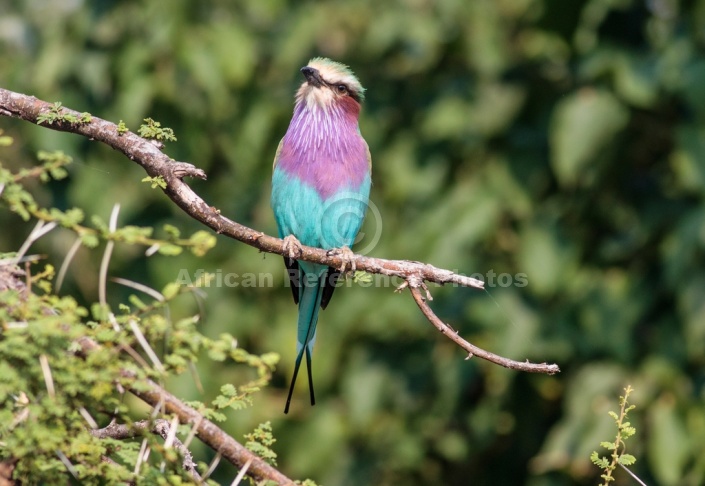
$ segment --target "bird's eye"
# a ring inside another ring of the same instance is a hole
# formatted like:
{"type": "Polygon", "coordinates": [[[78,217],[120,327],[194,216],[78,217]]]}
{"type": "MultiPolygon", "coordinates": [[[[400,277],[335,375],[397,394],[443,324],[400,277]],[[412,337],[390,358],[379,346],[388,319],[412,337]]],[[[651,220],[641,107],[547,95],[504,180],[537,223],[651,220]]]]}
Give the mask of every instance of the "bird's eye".
{"type": "Polygon", "coordinates": [[[347,93],[348,90],[346,85],[342,84],[338,85],[337,84],[336,88],[339,94],[343,94],[347,93]]]}

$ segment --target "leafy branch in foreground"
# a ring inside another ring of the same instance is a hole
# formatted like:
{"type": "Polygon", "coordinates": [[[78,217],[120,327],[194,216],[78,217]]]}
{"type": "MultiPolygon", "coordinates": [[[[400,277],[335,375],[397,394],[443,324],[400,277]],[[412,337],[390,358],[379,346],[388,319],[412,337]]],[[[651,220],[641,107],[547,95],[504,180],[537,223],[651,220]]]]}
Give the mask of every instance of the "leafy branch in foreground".
{"type": "Polygon", "coordinates": [[[148,254],[157,252],[164,255],[178,255],[187,247],[194,255],[201,256],[215,246],[216,238],[211,233],[201,230],[186,238],[181,237],[179,230],[170,224],[164,227],[165,238],[153,238],[153,228],[129,225],[111,230],[106,222],[96,214],[91,217],[92,228],[82,224],[85,218],[83,210],[79,208],[71,208],[64,211],[55,208],[47,209],[39,206],[32,195],[21,184],[28,179],[35,178],[47,183],[50,179],[61,180],[69,176],[66,167],[72,162],[72,158],[60,151],[53,152],[39,151],[38,158],[42,164],[30,169],[21,169],[15,174],[0,163],[0,202],[4,203],[27,222],[31,217],[47,223],[57,224],[75,232],[83,245],[89,248],[95,248],[101,239],[132,244],[139,244],[149,247],[148,254]]]}
{"type": "MultiPolygon", "coordinates": [[[[102,484],[142,480],[156,484],[214,483],[207,481],[207,472],[216,468],[203,463],[194,464],[187,449],[190,439],[201,436],[201,430],[209,424],[206,417],[216,415],[221,421],[227,418],[219,411],[223,397],[218,397],[209,404],[200,403],[198,413],[173,397],[168,405],[161,400],[167,393],[159,388],[158,381],[189,370],[198,357],[205,353],[213,360],[238,362],[256,369],[257,379],[240,387],[237,408],[249,407],[255,393],[268,384],[278,356],[268,354],[261,357],[250,354],[238,347],[232,336],[224,335],[217,339],[206,338],[197,329],[198,315],[172,321],[167,310],[173,300],[192,290],[182,286],[176,294],[166,288],[161,296],[172,295],[143,307],[120,306],[122,313],[115,315],[96,304],[91,311],[78,305],[73,298],[6,286],[10,289],[0,293],[0,398],[0,462],[12,462],[15,468],[13,478],[28,483],[55,482],[57,478],[72,476],[83,484],[102,484]],[[123,396],[126,390],[147,401],[154,409],[146,415],[127,406],[123,396]],[[194,419],[186,422],[169,407],[175,403],[180,409],[189,410],[194,419]]],[[[273,452],[267,448],[274,442],[270,430],[263,425],[253,433],[251,450],[267,454],[256,461],[271,462],[273,452]]],[[[41,288],[50,288],[49,282],[38,275],[27,279],[20,271],[8,272],[20,287],[26,279],[41,288]]],[[[262,466],[251,463],[249,473],[262,480],[262,466]]],[[[0,260],[0,270],[9,267],[9,259],[0,260]]],[[[205,440],[212,447],[222,449],[205,440]]]]}
{"type": "Polygon", "coordinates": [[[614,441],[610,442],[604,441],[599,444],[612,453],[608,457],[600,456],[597,451],[593,451],[590,457],[591,461],[603,470],[601,477],[604,481],[600,486],[608,486],[610,482],[615,481],[613,474],[618,465],[622,467],[635,479],[641,484],[645,484],[626,468],[632,465],[636,462],[636,458],[632,455],[626,453],[626,446],[625,441],[636,433],[636,430],[627,419],[629,412],[636,407],[633,405],[629,405],[628,400],[629,396],[634,390],[629,384],[624,390],[624,395],[620,397],[620,409],[619,414],[611,410],[609,414],[614,420],[617,427],[617,432],[614,441]]]}
{"type": "Polygon", "coordinates": [[[266,422],[261,424],[252,432],[245,435],[246,442],[245,445],[246,447],[272,465],[276,466],[276,462],[277,454],[270,448],[277,440],[273,437],[271,425],[269,421],[266,422]]]}
{"type": "MultiPolygon", "coordinates": [[[[82,484],[144,483],[149,484],[217,484],[207,479],[218,464],[195,463],[188,446],[197,437],[241,470],[238,482],[246,475],[259,483],[272,479],[278,484],[295,484],[269,464],[274,459],[272,430],[265,423],[248,436],[250,451],[208,420],[209,416],[225,421],[224,408],[239,409],[252,405],[258,391],[268,385],[279,357],[272,353],[257,357],[240,348],[232,335],[224,334],[214,340],[199,332],[199,314],[173,319],[170,307],[176,298],[199,290],[172,282],[159,291],[122,278],[114,281],[146,293],[152,300],[146,302],[134,295],[114,309],[105,300],[83,308],[71,296],[60,297],[53,292],[54,269],[51,265],[35,271],[36,259],[23,256],[32,243],[58,227],[58,210],[41,208],[21,183],[30,177],[45,181],[66,175],[62,167],[69,161],[64,155],[44,159],[44,165],[14,174],[0,165],[0,201],[12,207],[13,201],[27,209],[28,218],[45,216],[55,218],[45,225],[42,219],[18,253],[0,255],[0,466],[5,469],[0,478],[31,484],[66,482],[72,477],[82,484]],[[237,363],[257,372],[255,379],[237,386],[225,384],[221,395],[195,409],[167,392],[161,383],[168,377],[195,370],[195,361],[204,355],[215,361],[237,363]],[[128,392],[153,407],[151,411],[129,406],[124,397],[128,392]],[[25,262],[23,270],[16,265],[25,262]]],[[[183,244],[176,227],[168,227],[169,242],[180,249],[183,244]]],[[[80,218],[63,225],[75,230],[80,218]]],[[[86,228],[100,238],[105,232],[86,228]]],[[[104,287],[107,276],[101,272],[100,285],[104,287]]],[[[110,252],[106,249],[104,260],[109,261],[110,252]]],[[[116,231],[111,220],[110,235],[116,231]]],[[[128,243],[145,243],[139,239],[128,243]]]]}

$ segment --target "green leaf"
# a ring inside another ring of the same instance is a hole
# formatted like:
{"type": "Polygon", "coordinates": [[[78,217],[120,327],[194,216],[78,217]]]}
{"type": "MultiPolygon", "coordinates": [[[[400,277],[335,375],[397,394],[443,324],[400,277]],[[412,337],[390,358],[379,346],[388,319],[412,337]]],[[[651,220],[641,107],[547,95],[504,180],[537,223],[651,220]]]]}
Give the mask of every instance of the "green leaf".
{"type": "Polygon", "coordinates": [[[618,459],[619,463],[625,466],[629,466],[634,464],[636,461],[636,457],[630,454],[623,454],[618,459]]]}
{"type": "Polygon", "coordinates": [[[98,321],[108,321],[108,316],[110,309],[108,305],[102,305],[96,302],[91,305],[91,313],[94,319],[98,321]]]}
{"type": "Polygon", "coordinates": [[[148,306],[140,299],[136,295],[132,294],[128,297],[129,302],[135,307],[139,309],[144,309],[148,306]]]}
{"type": "Polygon", "coordinates": [[[141,178],[141,182],[147,182],[151,184],[151,188],[154,189],[158,187],[162,189],[166,189],[167,185],[166,181],[164,180],[163,176],[159,175],[160,176],[153,177],[147,176],[142,179],[141,178]]]}
{"type": "Polygon", "coordinates": [[[119,136],[120,135],[121,136],[129,131],[128,127],[126,125],[123,120],[120,120],[117,126],[117,131],[119,136]]]}
{"type": "Polygon", "coordinates": [[[609,466],[609,462],[606,458],[602,457],[595,451],[593,451],[590,456],[591,461],[600,468],[603,469],[607,468],[609,466]]]}
{"type": "Polygon", "coordinates": [[[577,265],[577,255],[573,244],[561,233],[560,228],[555,225],[534,224],[521,234],[518,258],[522,271],[526,272],[530,283],[528,290],[540,295],[549,295],[563,288],[566,277],[577,265]]]}
{"type": "Polygon", "coordinates": [[[165,299],[169,300],[178,295],[179,291],[181,287],[178,283],[172,282],[168,284],[167,284],[162,291],[163,296],[164,295],[165,299]]]}
{"type": "Polygon", "coordinates": [[[168,234],[170,238],[176,239],[180,237],[180,231],[177,227],[170,224],[165,224],[163,227],[164,231],[168,234]]]}
{"type": "Polygon", "coordinates": [[[95,248],[99,245],[99,240],[98,236],[92,233],[84,233],[80,235],[81,243],[85,246],[89,248],[95,248]]]}
{"type": "Polygon", "coordinates": [[[180,246],[172,244],[160,244],[158,252],[163,255],[172,256],[180,255],[183,250],[180,246]]]}
{"type": "Polygon", "coordinates": [[[368,273],[369,272],[361,271],[355,271],[354,275],[353,276],[353,281],[357,283],[369,283],[373,281],[373,275],[368,273]]]}
{"type": "Polygon", "coordinates": [[[94,215],[91,216],[91,222],[93,225],[99,232],[104,233],[109,233],[108,226],[100,216],[94,214],[94,215]]]}
{"type": "Polygon", "coordinates": [[[144,118],[144,124],[140,126],[138,133],[141,137],[149,139],[155,139],[161,141],[177,141],[173,131],[171,128],[162,128],[160,123],[155,121],[151,118],[144,118]]]}
{"type": "Polygon", "coordinates": [[[259,456],[272,465],[276,465],[276,461],[277,455],[271,448],[276,441],[272,433],[271,423],[268,421],[258,425],[258,427],[252,432],[244,435],[246,440],[245,447],[259,456]]]}
{"type": "Polygon", "coordinates": [[[200,229],[189,238],[190,249],[193,254],[200,257],[205,255],[210,249],[214,248],[217,242],[217,238],[211,233],[200,229]]]}

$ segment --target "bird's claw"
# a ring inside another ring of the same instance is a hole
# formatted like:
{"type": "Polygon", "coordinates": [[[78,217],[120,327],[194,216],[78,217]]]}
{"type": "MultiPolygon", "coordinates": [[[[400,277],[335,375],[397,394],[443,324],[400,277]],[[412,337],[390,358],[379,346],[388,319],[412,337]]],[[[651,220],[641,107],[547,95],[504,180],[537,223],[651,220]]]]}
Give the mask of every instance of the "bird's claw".
{"type": "Polygon", "coordinates": [[[347,246],[342,246],[344,247],[328,250],[327,255],[330,256],[339,256],[342,261],[341,267],[338,269],[340,273],[344,273],[348,267],[352,273],[356,271],[355,255],[353,251],[347,246]]]}
{"type": "Polygon", "coordinates": [[[293,235],[287,235],[283,240],[283,247],[282,247],[284,251],[290,259],[296,259],[297,256],[301,256],[303,252],[302,246],[298,239],[293,235]]]}

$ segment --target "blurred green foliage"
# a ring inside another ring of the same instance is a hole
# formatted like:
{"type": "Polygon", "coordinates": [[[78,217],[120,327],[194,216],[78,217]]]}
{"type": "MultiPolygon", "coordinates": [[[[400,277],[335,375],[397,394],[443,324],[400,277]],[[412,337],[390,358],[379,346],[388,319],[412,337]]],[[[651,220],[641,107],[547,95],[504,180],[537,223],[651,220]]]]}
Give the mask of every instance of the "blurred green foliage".
{"type": "MultiPolygon", "coordinates": [[[[608,409],[626,384],[634,386],[632,422],[639,430],[628,451],[639,459],[633,469],[646,483],[696,485],[705,479],[705,1],[649,0],[428,0],[287,2],[283,0],[204,1],[0,0],[0,85],[133,127],[150,117],[173,129],[178,140],[165,149],[173,158],[192,162],[208,171],[208,181],[192,181],[193,187],[224,215],[270,234],[276,233],[269,205],[269,181],[274,150],[288,123],[301,68],[311,56],[324,55],[349,64],[368,90],[360,126],[373,154],[373,198],[382,220],[369,219],[363,231],[370,236],[381,223],[384,233],[370,255],[421,260],[469,274],[496,275],[489,295],[459,288],[432,288],[435,311],[474,343],[511,358],[558,362],[564,372],[554,377],[524,375],[470,359],[426,324],[407,295],[393,295],[391,286],[349,285],[322,315],[314,368],[319,403],[311,409],[302,387],[289,417],[280,413],[295,353],[295,311],[279,257],[259,255],[247,246],[222,238],[205,259],[192,255],[144,257],[136,248],[117,244],[109,273],[160,288],[177,278],[179,270],[274,275],[273,285],[208,287],[199,329],[210,337],[229,331],[252,353],[279,352],[283,357],[272,384],[228,425],[235,438],[271,420],[279,467],[293,477],[310,477],[325,485],[525,484],[533,486],[598,483],[600,474],[590,462],[589,453],[612,435],[608,409]],[[527,275],[527,286],[509,285],[520,272],[527,275]]],[[[36,190],[37,200],[63,210],[76,206],[106,220],[114,203],[121,203],[121,224],[161,227],[168,224],[190,234],[199,229],[159,192],[142,183],[144,171],[111,150],[75,136],[0,117],[0,126],[17,142],[2,153],[16,168],[33,166],[38,150],[61,150],[75,159],[67,179],[36,190]]],[[[201,365],[202,394],[188,375],[174,381],[169,388],[184,399],[212,399],[224,384],[241,382],[238,368],[219,363],[201,365]]],[[[94,300],[101,250],[79,249],[64,290],[85,302],[94,300]]],[[[0,251],[16,250],[31,229],[17,215],[0,210],[0,251]]],[[[55,231],[32,248],[56,265],[69,249],[73,236],[55,231]]],[[[127,290],[110,286],[110,302],[121,302],[127,290]]],[[[234,473],[221,466],[222,481],[232,480],[234,473]]],[[[185,300],[177,311],[198,311],[185,300]]]]}

